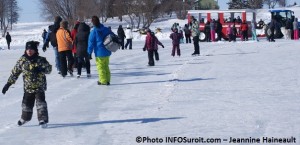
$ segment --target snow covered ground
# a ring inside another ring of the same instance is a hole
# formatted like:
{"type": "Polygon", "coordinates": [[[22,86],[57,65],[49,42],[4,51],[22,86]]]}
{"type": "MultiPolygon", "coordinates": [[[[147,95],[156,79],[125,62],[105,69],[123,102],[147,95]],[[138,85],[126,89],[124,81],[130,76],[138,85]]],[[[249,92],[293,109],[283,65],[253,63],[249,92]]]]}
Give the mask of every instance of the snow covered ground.
{"type": "MultiPolygon", "coordinates": [[[[38,126],[35,107],[33,119],[22,127],[16,126],[21,114],[21,102],[23,94],[23,84],[21,75],[16,84],[12,86],[5,95],[0,94],[0,145],[124,145],[147,144],[200,144],[198,143],[176,143],[167,142],[166,137],[182,137],[202,139],[216,142],[211,144],[220,144],[225,145],[229,144],[230,138],[259,138],[261,145],[266,137],[297,139],[295,145],[300,143],[300,97],[300,65],[299,61],[300,51],[300,41],[286,40],[280,39],[273,43],[269,43],[262,37],[258,43],[253,41],[229,43],[230,42],[200,43],[201,51],[201,57],[190,57],[193,50],[193,44],[181,44],[182,57],[171,57],[171,42],[168,38],[168,34],[162,34],[160,38],[165,47],[159,49],[160,59],[153,68],[147,66],[147,53],[142,51],[144,44],[142,37],[136,37],[133,43],[133,50],[118,51],[111,56],[110,65],[112,75],[111,86],[97,86],[98,78],[94,60],[92,60],[92,78],[88,79],[83,74],[83,78],[68,77],[64,79],[58,75],[54,65],[54,53],[52,49],[48,49],[45,53],[40,50],[40,55],[46,57],[53,66],[53,72],[47,76],[48,86],[46,93],[46,99],[49,111],[49,121],[48,128],[42,129],[38,126]],[[140,143],[140,137],[145,141],[140,143]]],[[[0,53],[1,60],[0,65],[0,87],[2,88],[8,79],[11,70],[20,56],[24,53],[25,42],[29,40],[41,40],[41,32],[50,23],[33,23],[31,24],[18,24],[15,30],[11,32],[13,43],[12,50],[5,49],[5,41],[0,40],[0,46],[4,48],[0,53]]],[[[163,25],[169,28],[174,20],[168,20],[163,25]]],[[[284,145],[287,143],[267,143],[274,145],[284,145]]],[[[253,144],[251,143],[235,143],[239,144],[253,144]]]]}

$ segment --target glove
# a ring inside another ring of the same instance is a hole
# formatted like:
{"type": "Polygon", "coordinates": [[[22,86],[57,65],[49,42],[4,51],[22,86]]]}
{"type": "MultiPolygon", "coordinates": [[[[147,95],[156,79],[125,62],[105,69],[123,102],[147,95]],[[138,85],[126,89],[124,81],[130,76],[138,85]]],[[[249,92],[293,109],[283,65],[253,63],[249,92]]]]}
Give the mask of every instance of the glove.
{"type": "Polygon", "coordinates": [[[34,67],[32,70],[33,73],[36,74],[41,73],[39,72],[44,72],[46,70],[44,68],[38,67],[34,67]]]}
{"type": "Polygon", "coordinates": [[[162,48],[164,48],[164,45],[162,45],[162,48]]]}
{"type": "Polygon", "coordinates": [[[8,90],[11,85],[10,83],[6,83],[2,90],[2,93],[5,94],[7,90],[8,90]]]}
{"type": "Polygon", "coordinates": [[[143,51],[146,51],[146,48],[144,46],[143,51]]]}

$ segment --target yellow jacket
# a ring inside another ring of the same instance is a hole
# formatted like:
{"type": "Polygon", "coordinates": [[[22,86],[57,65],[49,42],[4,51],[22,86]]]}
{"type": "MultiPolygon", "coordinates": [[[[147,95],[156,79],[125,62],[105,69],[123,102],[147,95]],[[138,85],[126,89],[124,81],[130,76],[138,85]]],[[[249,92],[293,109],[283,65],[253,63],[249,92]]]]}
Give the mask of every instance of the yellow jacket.
{"type": "Polygon", "coordinates": [[[69,32],[62,27],[60,27],[57,32],[56,35],[57,42],[58,46],[58,52],[66,51],[68,50],[72,50],[72,47],[73,41],[70,35],[70,32],[69,32]]]}

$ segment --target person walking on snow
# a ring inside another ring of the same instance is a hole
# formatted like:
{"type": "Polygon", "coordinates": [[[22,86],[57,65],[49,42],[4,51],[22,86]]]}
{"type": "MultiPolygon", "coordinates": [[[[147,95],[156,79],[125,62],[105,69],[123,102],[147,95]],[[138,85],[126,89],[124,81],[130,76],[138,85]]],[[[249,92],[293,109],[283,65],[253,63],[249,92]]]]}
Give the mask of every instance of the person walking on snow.
{"type": "Polygon", "coordinates": [[[111,53],[111,51],[107,50],[104,45],[103,42],[104,38],[110,34],[113,34],[111,30],[110,30],[102,24],[100,22],[98,17],[97,16],[93,16],[92,19],[93,28],[90,33],[89,37],[88,46],[88,54],[92,54],[93,50],[95,54],[96,64],[99,76],[99,80],[97,82],[98,85],[110,85],[111,73],[110,74],[109,64],[109,60],[111,53]]]}
{"type": "Polygon", "coordinates": [[[67,75],[67,72],[69,72],[70,76],[73,76],[73,69],[74,59],[72,53],[72,48],[73,41],[71,37],[70,31],[68,29],[68,23],[67,21],[63,21],[60,23],[60,27],[57,32],[56,35],[58,47],[59,57],[60,55],[61,69],[61,74],[63,78],[67,75]]]}
{"type": "Polygon", "coordinates": [[[9,32],[7,32],[6,39],[8,47],[9,50],[10,48],[11,38],[11,34],[10,36],[9,32]]]}
{"type": "Polygon", "coordinates": [[[39,121],[39,125],[42,125],[44,128],[49,121],[47,103],[45,99],[45,92],[47,89],[47,85],[46,78],[45,74],[50,74],[52,70],[52,67],[46,59],[47,58],[39,56],[38,49],[39,42],[35,41],[30,41],[26,43],[25,52],[17,62],[13,69],[9,78],[2,90],[2,93],[5,94],[8,90],[10,86],[16,82],[20,74],[23,73],[24,89],[24,93],[22,103],[22,113],[21,118],[18,122],[19,127],[20,126],[31,120],[33,113],[33,108],[36,100],[37,116],[39,121]]]}
{"type": "Polygon", "coordinates": [[[127,39],[126,43],[125,48],[126,50],[128,45],[129,45],[129,49],[132,49],[132,42],[133,36],[131,27],[128,25],[127,24],[127,29],[125,31],[126,41],[127,39]]]}
{"type": "Polygon", "coordinates": [[[77,58],[78,63],[77,68],[77,78],[80,78],[81,74],[81,70],[83,65],[84,62],[85,64],[86,71],[87,73],[87,77],[89,78],[91,77],[90,70],[90,61],[89,56],[87,52],[88,42],[89,35],[90,33],[90,29],[88,25],[85,23],[83,22],[79,24],[78,31],[74,41],[74,45],[76,46],[77,58]]]}
{"type": "MultiPolygon", "coordinates": [[[[77,45],[72,45],[72,52],[74,60],[74,62],[72,68],[77,68],[78,61],[77,60],[77,54],[76,49],[77,51],[76,46],[77,45]]],[[[74,27],[71,32],[71,36],[72,40],[75,40],[76,34],[77,36],[78,29],[80,22],[78,21],[76,21],[74,27]]]]}
{"type": "Polygon", "coordinates": [[[48,29],[49,28],[45,42],[46,43],[44,43],[42,48],[44,52],[46,51],[49,46],[49,42],[50,42],[53,48],[55,56],[55,66],[58,72],[58,74],[61,74],[61,64],[59,55],[58,51],[58,47],[56,35],[57,32],[60,27],[60,23],[62,20],[62,18],[60,16],[56,16],[54,22],[54,24],[50,25],[49,25],[48,29]]]}
{"type": "Polygon", "coordinates": [[[122,27],[122,25],[119,25],[117,32],[118,36],[120,40],[121,44],[120,46],[122,47],[122,50],[124,50],[124,39],[126,38],[125,33],[122,27]]]}

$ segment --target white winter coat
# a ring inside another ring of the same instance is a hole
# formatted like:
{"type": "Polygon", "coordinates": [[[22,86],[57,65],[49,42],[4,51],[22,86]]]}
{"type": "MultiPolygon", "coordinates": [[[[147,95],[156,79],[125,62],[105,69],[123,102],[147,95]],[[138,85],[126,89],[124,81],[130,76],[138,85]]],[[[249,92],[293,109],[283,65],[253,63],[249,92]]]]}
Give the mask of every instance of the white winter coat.
{"type": "Polygon", "coordinates": [[[132,39],[133,37],[132,30],[129,28],[128,27],[125,31],[126,40],[127,39],[132,39]]]}

